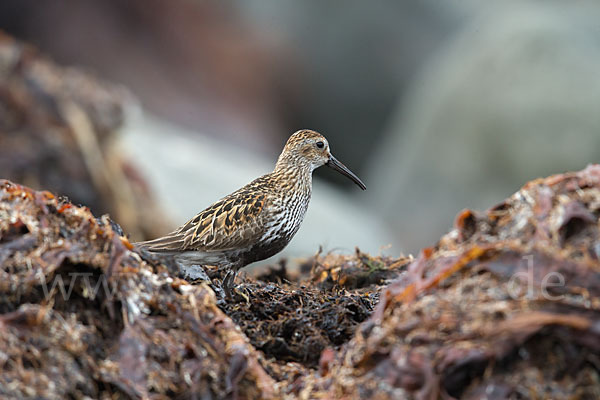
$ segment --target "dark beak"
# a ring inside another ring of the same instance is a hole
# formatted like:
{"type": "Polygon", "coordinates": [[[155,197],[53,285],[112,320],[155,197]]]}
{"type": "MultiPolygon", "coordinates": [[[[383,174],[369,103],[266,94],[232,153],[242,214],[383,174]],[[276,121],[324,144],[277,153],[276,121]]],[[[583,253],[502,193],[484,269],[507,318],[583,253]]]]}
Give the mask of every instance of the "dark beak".
{"type": "Polygon", "coordinates": [[[352,172],[343,164],[339,161],[332,155],[330,155],[329,161],[325,164],[329,167],[337,171],[351,179],[354,182],[363,190],[366,190],[366,187],[362,181],[352,172]]]}

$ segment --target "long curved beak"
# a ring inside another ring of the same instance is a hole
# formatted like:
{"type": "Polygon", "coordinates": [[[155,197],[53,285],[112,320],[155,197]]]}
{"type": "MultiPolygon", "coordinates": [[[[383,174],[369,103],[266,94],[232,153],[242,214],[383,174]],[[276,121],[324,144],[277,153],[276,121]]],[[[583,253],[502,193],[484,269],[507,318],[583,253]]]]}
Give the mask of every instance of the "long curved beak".
{"type": "Polygon", "coordinates": [[[325,164],[329,167],[337,171],[351,179],[354,182],[363,190],[366,190],[366,185],[352,172],[343,164],[339,161],[332,155],[330,154],[329,161],[325,164]]]}

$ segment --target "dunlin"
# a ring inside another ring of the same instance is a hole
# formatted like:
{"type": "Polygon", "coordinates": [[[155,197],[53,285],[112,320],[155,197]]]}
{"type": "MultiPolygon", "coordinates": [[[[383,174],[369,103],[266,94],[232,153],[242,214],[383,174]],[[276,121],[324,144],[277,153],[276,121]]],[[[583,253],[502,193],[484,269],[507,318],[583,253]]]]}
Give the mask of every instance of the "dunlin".
{"type": "Polygon", "coordinates": [[[228,296],[237,272],[241,268],[253,262],[265,259],[279,252],[287,245],[298,230],[306,213],[311,196],[312,186],[312,172],[321,165],[326,165],[351,179],[362,189],[367,189],[360,179],[332,155],[327,139],[319,133],[309,130],[300,130],[291,135],[277,161],[274,171],[258,178],[203,210],[186,223],[171,233],[153,240],[137,243],[138,247],[153,253],[172,256],[179,265],[186,267],[201,265],[213,265],[228,269],[222,287],[228,296]]]}

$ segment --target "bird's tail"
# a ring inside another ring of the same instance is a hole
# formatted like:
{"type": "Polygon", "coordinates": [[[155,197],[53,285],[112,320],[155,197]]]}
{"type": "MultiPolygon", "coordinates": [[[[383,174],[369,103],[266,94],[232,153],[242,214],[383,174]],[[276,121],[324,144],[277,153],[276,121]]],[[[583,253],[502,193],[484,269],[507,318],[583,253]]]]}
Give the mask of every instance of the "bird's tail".
{"type": "Polygon", "coordinates": [[[174,232],[158,238],[146,241],[138,242],[132,244],[137,248],[143,249],[152,252],[161,252],[180,251],[183,249],[184,241],[184,235],[178,232],[174,232]]]}

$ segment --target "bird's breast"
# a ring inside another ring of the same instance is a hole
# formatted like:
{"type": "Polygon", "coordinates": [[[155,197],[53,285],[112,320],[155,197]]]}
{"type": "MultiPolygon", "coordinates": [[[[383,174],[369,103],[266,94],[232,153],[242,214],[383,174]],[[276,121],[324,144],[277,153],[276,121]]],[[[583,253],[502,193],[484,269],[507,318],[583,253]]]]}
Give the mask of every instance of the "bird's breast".
{"type": "Polygon", "coordinates": [[[286,240],[285,245],[293,237],[298,230],[303,220],[307,210],[310,198],[310,195],[306,196],[295,195],[297,196],[289,196],[279,199],[273,205],[266,225],[267,227],[261,241],[273,241],[286,240]]]}

